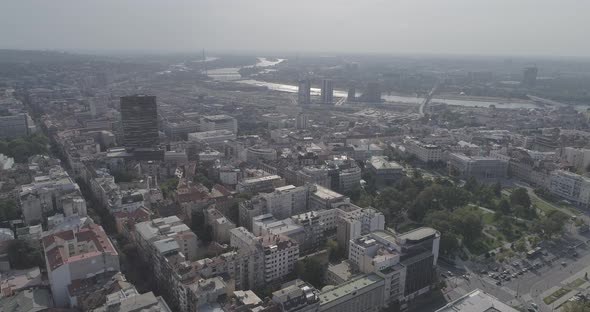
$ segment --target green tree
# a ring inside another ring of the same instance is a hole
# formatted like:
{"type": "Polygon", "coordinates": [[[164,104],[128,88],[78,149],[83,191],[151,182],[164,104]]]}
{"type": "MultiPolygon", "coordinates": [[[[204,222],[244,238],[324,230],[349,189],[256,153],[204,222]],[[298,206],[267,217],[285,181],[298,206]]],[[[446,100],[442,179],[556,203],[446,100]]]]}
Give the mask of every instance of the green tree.
{"type": "Polygon", "coordinates": [[[329,255],[329,261],[334,263],[339,261],[345,258],[345,250],[340,246],[339,245],[337,241],[330,239],[326,241],[326,244],[329,255]]]}
{"type": "Polygon", "coordinates": [[[531,205],[531,200],[530,198],[527,190],[523,188],[518,188],[510,194],[510,202],[513,206],[518,205],[519,205],[525,208],[529,208],[531,205]]]}
{"type": "Polygon", "coordinates": [[[502,186],[500,182],[496,182],[492,187],[494,195],[497,197],[501,197],[502,186]]]}
{"type": "Polygon", "coordinates": [[[17,219],[19,214],[18,211],[17,206],[15,201],[11,199],[3,199],[5,200],[0,200],[0,221],[7,221],[17,219]]]}
{"type": "Polygon", "coordinates": [[[511,207],[509,201],[506,199],[504,198],[500,200],[498,204],[497,211],[502,213],[502,214],[506,215],[510,214],[511,210],[511,207]]]}
{"type": "Polygon", "coordinates": [[[562,312],[586,312],[590,311],[590,302],[580,301],[576,301],[578,302],[568,302],[563,305],[561,309],[562,312]]]}
{"type": "Polygon", "coordinates": [[[471,207],[463,207],[453,212],[453,219],[454,227],[457,233],[461,234],[465,243],[471,243],[477,241],[481,237],[483,228],[483,223],[481,214],[477,212],[471,207]]]}
{"type": "Polygon", "coordinates": [[[17,239],[10,241],[7,252],[8,258],[10,264],[13,269],[24,269],[31,268],[36,266],[41,267],[45,266],[44,258],[42,254],[41,249],[33,245],[30,241],[17,239]]]}
{"type": "Polygon", "coordinates": [[[311,257],[297,262],[296,267],[296,271],[298,278],[309,283],[315,287],[319,289],[325,286],[323,279],[325,270],[321,263],[316,259],[311,257]]]}

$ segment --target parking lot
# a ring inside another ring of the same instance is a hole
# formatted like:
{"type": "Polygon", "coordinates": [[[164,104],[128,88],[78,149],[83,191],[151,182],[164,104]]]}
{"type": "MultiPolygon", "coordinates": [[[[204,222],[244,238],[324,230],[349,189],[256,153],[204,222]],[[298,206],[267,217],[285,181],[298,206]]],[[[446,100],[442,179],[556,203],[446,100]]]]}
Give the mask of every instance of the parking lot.
{"type": "MultiPolygon", "coordinates": [[[[468,262],[460,269],[448,265],[442,265],[440,270],[447,283],[446,295],[448,300],[454,299],[476,288],[480,288],[505,302],[529,308],[532,302],[541,311],[551,311],[551,308],[543,303],[543,293],[555,286],[559,286],[562,281],[575,274],[587,268],[590,264],[590,248],[587,244],[588,240],[587,234],[569,233],[562,238],[539,244],[540,250],[535,256],[526,259],[515,257],[508,259],[502,263],[497,263],[491,260],[474,263],[468,262]],[[447,274],[450,270],[452,275],[447,274]]],[[[571,292],[568,296],[575,296],[576,292],[571,292]]]]}

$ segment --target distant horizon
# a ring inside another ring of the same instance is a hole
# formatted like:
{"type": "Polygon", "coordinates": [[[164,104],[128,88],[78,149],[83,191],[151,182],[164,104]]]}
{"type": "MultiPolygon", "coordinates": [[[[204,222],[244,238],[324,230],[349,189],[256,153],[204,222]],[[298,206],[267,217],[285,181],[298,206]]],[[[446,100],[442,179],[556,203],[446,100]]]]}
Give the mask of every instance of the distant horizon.
{"type": "MultiPolygon", "coordinates": [[[[418,52],[414,53],[378,52],[360,52],[317,51],[313,50],[307,51],[282,51],[246,49],[213,49],[209,50],[205,49],[205,54],[210,57],[228,55],[266,57],[274,57],[278,56],[287,57],[329,57],[352,56],[371,56],[390,57],[413,58],[444,58],[451,59],[458,58],[487,59],[499,58],[508,60],[512,59],[517,60],[585,60],[590,61],[590,56],[576,55],[545,55],[541,54],[533,55],[516,54],[512,55],[508,54],[484,54],[462,53],[432,53],[418,52]]],[[[203,49],[193,50],[168,50],[146,49],[93,49],[71,48],[66,49],[54,48],[18,48],[0,47],[0,50],[13,51],[48,52],[76,54],[76,55],[103,56],[159,56],[192,55],[199,56],[203,54],[203,49]]]]}

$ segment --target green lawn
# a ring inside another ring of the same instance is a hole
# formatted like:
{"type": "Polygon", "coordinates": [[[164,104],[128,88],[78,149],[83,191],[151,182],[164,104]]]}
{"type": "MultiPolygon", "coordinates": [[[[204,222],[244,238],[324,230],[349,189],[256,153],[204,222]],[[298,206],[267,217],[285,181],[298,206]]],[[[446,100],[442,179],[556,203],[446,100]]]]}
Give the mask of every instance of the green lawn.
{"type": "Polygon", "coordinates": [[[578,278],[572,282],[566,285],[569,286],[567,287],[574,289],[572,288],[577,288],[586,282],[587,281],[581,278],[578,278]]]}
{"type": "Polygon", "coordinates": [[[547,297],[542,300],[545,302],[545,304],[549,305],[554,302],[568,293],[572,291],[572,289],[561,288],[559,289],[547,297]]]}
{"type": "Polygon", "coordinates": [[[550,213],[548,212],[552,211],[556,209],[551,204],[540,198],[535,195],[533,195],[532,197],[531,195],[531,200],[534,206],[535,206],[538,208],[545,214],[550,213]]]}

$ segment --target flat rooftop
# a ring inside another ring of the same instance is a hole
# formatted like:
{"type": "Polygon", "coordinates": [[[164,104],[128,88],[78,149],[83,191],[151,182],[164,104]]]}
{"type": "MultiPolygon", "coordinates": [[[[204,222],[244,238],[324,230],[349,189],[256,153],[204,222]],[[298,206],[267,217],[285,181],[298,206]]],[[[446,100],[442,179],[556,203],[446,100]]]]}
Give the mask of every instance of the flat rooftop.
{"type": "Polygon", "coordinates": [[[383,281],[383,279],[375,274],[369,274],[340,285],[321,292],[320,297],[320,306],[327,304],[346,296],[357,292],[365,288],[370,287],[374,285],[383,281]]]}
{"type": "Polygon", "coordinates": [[[435,311],[437,312],[517,312],[517,310],[500,301],[496,298],[486,293],[479,289],[477,289],[435,311]]]}
{"type": "Polygon", "coordinates": [[[398,237],[400,240],[404,240],[417,241],[428,238],[432,236],[434,236],[438,233],[435,229],[427,227],[421,227],[416,229],[415,229],[399,235],[398,237]]]}

